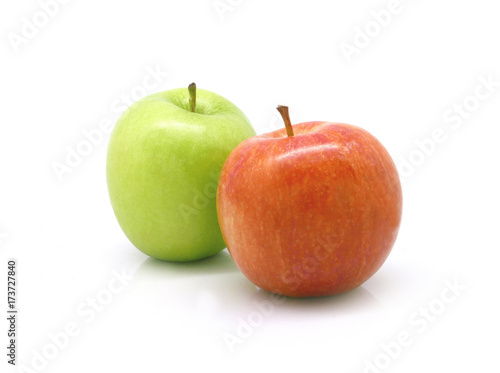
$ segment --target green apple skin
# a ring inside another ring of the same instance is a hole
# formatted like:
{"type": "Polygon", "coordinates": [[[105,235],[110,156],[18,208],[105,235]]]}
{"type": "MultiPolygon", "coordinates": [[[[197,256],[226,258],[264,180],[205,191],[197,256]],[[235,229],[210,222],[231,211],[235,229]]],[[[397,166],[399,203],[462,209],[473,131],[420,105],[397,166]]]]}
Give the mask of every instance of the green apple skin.
{"type": "Polygon", "coordinates": [[[148,96],[138,101],[125,111],[113,129],[108,146],[106,170],[109,195],[114,212],[122,229],[132,244],[144,253],[158,259],[172,261],[192,261],[214,255],[226,247],[219,226],[216,208],[216,196],[219,176],[223,165],[230,152],[242,141],[256,134],[245,114],[228,100],[210,91],[197,89],[196,113],[189,110],[189,94],[187,89],[175,89],[148,96]]]}

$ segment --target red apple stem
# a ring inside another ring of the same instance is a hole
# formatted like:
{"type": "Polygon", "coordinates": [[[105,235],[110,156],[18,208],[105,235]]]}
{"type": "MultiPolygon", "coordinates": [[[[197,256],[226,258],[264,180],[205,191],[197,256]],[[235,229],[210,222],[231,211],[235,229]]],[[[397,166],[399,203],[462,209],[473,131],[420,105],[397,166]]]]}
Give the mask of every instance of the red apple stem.
{"type": "Polygon", "coordinates": [[[189,97],[190,95],[189,102],[191,112],[196,112],[196,85],[193,81],[188,87],[189,97]]]}
{"type": "Polygon", "coordinates": [[[278,105],[277,109],[280,113],[284,121],[288,137],[292,137],[294,136],[293,129],[290,119],[288,106],[278,105]]]}

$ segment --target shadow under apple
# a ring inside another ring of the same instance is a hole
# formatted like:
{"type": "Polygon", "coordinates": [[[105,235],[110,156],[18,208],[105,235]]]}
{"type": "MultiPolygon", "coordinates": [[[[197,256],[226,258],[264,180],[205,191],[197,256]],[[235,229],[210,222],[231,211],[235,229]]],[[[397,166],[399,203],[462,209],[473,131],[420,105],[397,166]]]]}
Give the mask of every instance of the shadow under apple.
{"type": "MultiPolygon", "coordinates": [[[[186,306],[198,304],[202,298],[214,306],[209,308],[217,309],[225,314],[236,315],[243,314],[254,308],[256,302],[273,301],[277,296],[252,284],[239,270],[228,252],[225,250],[208,258],[192,262],[180,263],[163,261],[148,257],[139,267],[134,276],[134,285],[131,292],[139,291],[143,296],[158,296],[175,294],[175,303],[182,303],[186,306]]],[[[362,286],[347,293],[331,296],[304,298],[296,298],[279,296],[280,301],[275,304],[278,312],[291,315],[318,313],[329,315],[348,314],[381,308],[383,304],[369,291],[362,286]]]]}
{"type": "Polygon", "coordinates": [[[157,276],[161,278],[174,278],[211,275],[216,274],[226,274],[239,272],[238,268],[230,256],[228,252],[224,250],[214,255],[207,258],[189,262],[174,262],[164,261],[149,257],[141,264],[136,273],[136,277],[146,276],[153,277],[157,276]]]}
{"type": "MultiPolygon", "coordinates": [[[[379,300],[369,291],[362,286],[346,293],[335,295],[317,297],[299,298],[281,296],[280,299],[276,304],[276,308],[284,313],[292,315],[298,315],[302,314],[310,316],[312,314],[319,314],[335,316],[341,314],[347,314],[351,315],[357,312],[365,312],[369,310],[373,311],[383,307],[379,300]]],[[[256,302],[276,299],[276,296],[265,290],[258,288],[251,297],[256,302]]]]}

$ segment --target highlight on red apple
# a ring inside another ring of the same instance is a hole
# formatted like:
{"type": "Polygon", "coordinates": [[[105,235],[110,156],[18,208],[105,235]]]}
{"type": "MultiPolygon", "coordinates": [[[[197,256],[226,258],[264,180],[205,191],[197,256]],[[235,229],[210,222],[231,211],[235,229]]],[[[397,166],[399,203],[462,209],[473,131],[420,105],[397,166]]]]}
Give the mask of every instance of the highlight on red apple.
{"type": "Polygon", "coordinates": [[[402,212],[402,193],[398,172],[388,152],[376,138],[365,130],[349,124],[320,121],[291,124],[287,106],[278,106],[286,125],[284,129],[246,139],[231,152],[222,169],[217,196],[217,208],[219,223],[228,249],[236,264],[247,278],[260,288],[286,296],[305,297],[338,294],[357,288],[377,272],[389,255],[398,234],[402,212]]]}

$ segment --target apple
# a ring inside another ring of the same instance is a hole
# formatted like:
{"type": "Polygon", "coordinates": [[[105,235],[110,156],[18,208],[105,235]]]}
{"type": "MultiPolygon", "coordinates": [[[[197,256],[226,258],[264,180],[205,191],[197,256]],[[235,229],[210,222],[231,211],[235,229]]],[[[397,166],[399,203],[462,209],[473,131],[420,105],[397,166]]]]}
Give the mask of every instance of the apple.
{"type": "Polygon", "coordinates": [[[236,147],[225,162],[219,181],[217,204],[219,223],[230,254],[244,275],[258,287],[279,294],[295,297],[323,296],[347,292],[361,285],[377,271],[387,258],[396,239],[402,214],[402,193],[399,177],[394,163],[384,146],[366,130],[352,125],[320,121],[301,123],[291,126],[287,107],[279,106],[286,128],[247,139],[236,147]]]}
{"type": "Polygon", "coordinates": [[[187,89],[175,89],[150,95],[138,101],[123,113],[114,128],[109,141],[106,168],[108,189],[112,207],[121,228],[133,245],[146,254],[157,259],[173,261],[192,261],[213,255],[226,247],[218,223],[216,208],[216,193],[220,172],[227,157],[236,145],[255,134],[250,122],[240,109],[226,99],[210,91],[199,89],[193,84],[187,89]]]}

